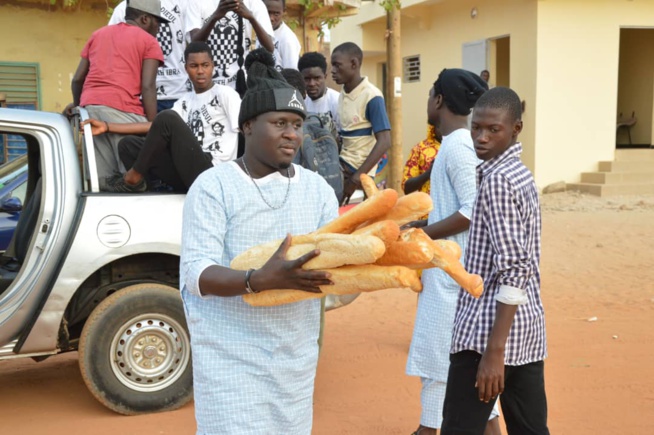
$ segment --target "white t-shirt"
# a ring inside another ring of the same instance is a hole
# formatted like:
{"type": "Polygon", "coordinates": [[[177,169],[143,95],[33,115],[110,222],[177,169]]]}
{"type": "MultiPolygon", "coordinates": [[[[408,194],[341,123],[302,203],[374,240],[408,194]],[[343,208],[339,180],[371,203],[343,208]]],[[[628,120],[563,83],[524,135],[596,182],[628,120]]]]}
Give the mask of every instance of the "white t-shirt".
{"type": "MultiPolygon", "coordinates": [[[[215,64],[213,80],[216,84],[225,85],[235,88],[236,82],[236,75],[239,69],[237,61],[238,26],[237,15],[233,12],[228,12],[223,18],[216,22],[215,28],[211,31],[206,42],[210,46],[215,64]]],[[[186,28],[190,31],[196,29],[201,29],[218,7],[220,0],[205,0],[190,2],[187,13],[186,28]]],[[[273,38],[273,31],[268,12],[262,0],[242,0],[245,5],[252,13],[255,19],[269,36],[273,38]]],[[[244,59],[255,44],[253,39],[256,35],[249,20],[243,19],[243,37],[244,59]]]]}
{"type": "MultiPolygon", "coordinates": [[[[156,83],[158,100],[176,100],[189,91],[186,84],[188,79],[184,65],[184,51],[187,43],[186,36],[187,32],[184,26],[187,10],[188,0],[161,0],[161,16],[168,19],[171,23],[161,23],[156,37],[163,52],[164,58],[164,63],[157,71],[156,83]]],[[[126,1],[122,2],[116,6],[108,24],[111,25],[125,22],[126,1]]]]}
{"type": "MultiPolygon", "coordinates": [[[[295,33],[283,21],[278,29],[274,30],[274,39],[273,37],[274,49],[273,56],[275,60],[275,67],[280,71],[287,68],[298,70],[298,65],[301,49],[301,45],[295,33]]],[[[261,44],[257,40],[257,48],[261,47],[261,44]]]]}
{"type": "Polygon", "coordinates": [[[192,92],[186,94],[176,101],[172,109],[180,115],[192,131],[205,152],[211,153],[213,165],[236,159],[238,140],[238,118],[241,100],[237,92],[229,87],[215,84],[212,88],[200,94],[192,92]]]}
{"type": "Polygon", "coordinates": [[[336,125],[337,129],[340,130],[341,128],[340,120],[338,116],[339,99],[340,93],[328,87],[323,95],[323,96],[313,101],[308,95],[305,99],[305,105],[308,113],[323,114],[329,112],[336,125]]]}

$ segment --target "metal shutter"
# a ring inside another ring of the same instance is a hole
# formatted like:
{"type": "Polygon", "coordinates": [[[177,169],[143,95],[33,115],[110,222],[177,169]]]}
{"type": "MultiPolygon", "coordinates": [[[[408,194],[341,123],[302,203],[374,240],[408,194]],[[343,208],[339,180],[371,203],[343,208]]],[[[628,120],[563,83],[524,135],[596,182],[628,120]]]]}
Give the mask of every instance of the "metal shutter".
{"type": "MultiPolygon", "coordinates": [[[[13,108],[36,110],[40,109],[40,98],[39,67],[39,63],[26,63],[0,62],[0,94],[5,94],[6,98],[6,107],[13,108]]],[[[26,142],[21,136],[4,134],[0,136],[0,162],[4,163],[26,153],[26,142]]]]}

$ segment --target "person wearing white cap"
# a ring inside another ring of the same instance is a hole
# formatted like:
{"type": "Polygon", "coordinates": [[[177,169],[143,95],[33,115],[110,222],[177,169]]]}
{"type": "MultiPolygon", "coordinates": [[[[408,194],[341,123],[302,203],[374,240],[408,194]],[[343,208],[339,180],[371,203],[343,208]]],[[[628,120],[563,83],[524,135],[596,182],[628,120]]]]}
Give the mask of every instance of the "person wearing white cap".
{"type": "MultiPolygon", "coordinates": [[[[163,62],[162,51],[155,37],[159,28],[159,24],[168,20],[161,16],[160,0],[130,0],[130,5],[126,9],[126,22],[115,26],[105,26],[94,32],[82,50],[81,59],[72,81],[73,104],[68,106],[66,112],[70,113],[70,107],[79,106],[85,107],[92,118],[107,122],[141,122],[152,121],[156,114],[156,93],[155,80],[158,68],[163,62]]],[[[117,172],[124,172],[125,168],[120,162],[117,148],[121,135],[107,133],[94,138],[99,180],[103,180],[117,172]]]]}
{"type": "MultiPolygon", "coordinates": [[[[189,0],[161,0],[161,15],[169,20],[169,23],[162,23],[159,28],[156,37],[163,52],[164,62],[159,68],[156,79],[157,101],[157,111],[171,109],[176,101],[188,92],[192,90],[192,86],[185,72],[184,61],[184,51],[188,41],[185,23],[189,0]]],[[[125,11],[129,2],[124,0],[115,7],[108,24],[113,25],[125,22],[125,11]]]]}

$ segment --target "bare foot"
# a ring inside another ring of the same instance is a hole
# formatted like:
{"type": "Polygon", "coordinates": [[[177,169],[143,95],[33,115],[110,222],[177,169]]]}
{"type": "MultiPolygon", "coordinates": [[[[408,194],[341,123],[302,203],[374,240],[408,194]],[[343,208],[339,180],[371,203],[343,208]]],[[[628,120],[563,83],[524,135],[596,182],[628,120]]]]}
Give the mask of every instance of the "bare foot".
{"type": "Polygon", "coordinates": [[[143,175],[133,169],[129,169],[124,175],[124,179],[126,183],[132,185],[136,185],[140,183],[143,178],[143,175]]]}

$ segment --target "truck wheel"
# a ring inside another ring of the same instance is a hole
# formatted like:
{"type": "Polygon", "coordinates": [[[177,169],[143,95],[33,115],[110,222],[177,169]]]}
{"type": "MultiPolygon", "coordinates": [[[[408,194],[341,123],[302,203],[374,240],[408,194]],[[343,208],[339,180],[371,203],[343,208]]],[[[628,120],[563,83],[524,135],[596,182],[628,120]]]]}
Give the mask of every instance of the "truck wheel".
{"type": "Polygon", "coordinates": [[[100,303],[91,314],[84,325],[79,344],[79,361],[81,373],[85,383],[95,398],[107,407],[118,413],[128,415],[171,410],[181,407],[192,399],[192,371],[190,341],[182,303],[178,290],[168,286],[156,284],[140,284],[127,287],[113,294],[100,303]]]}

